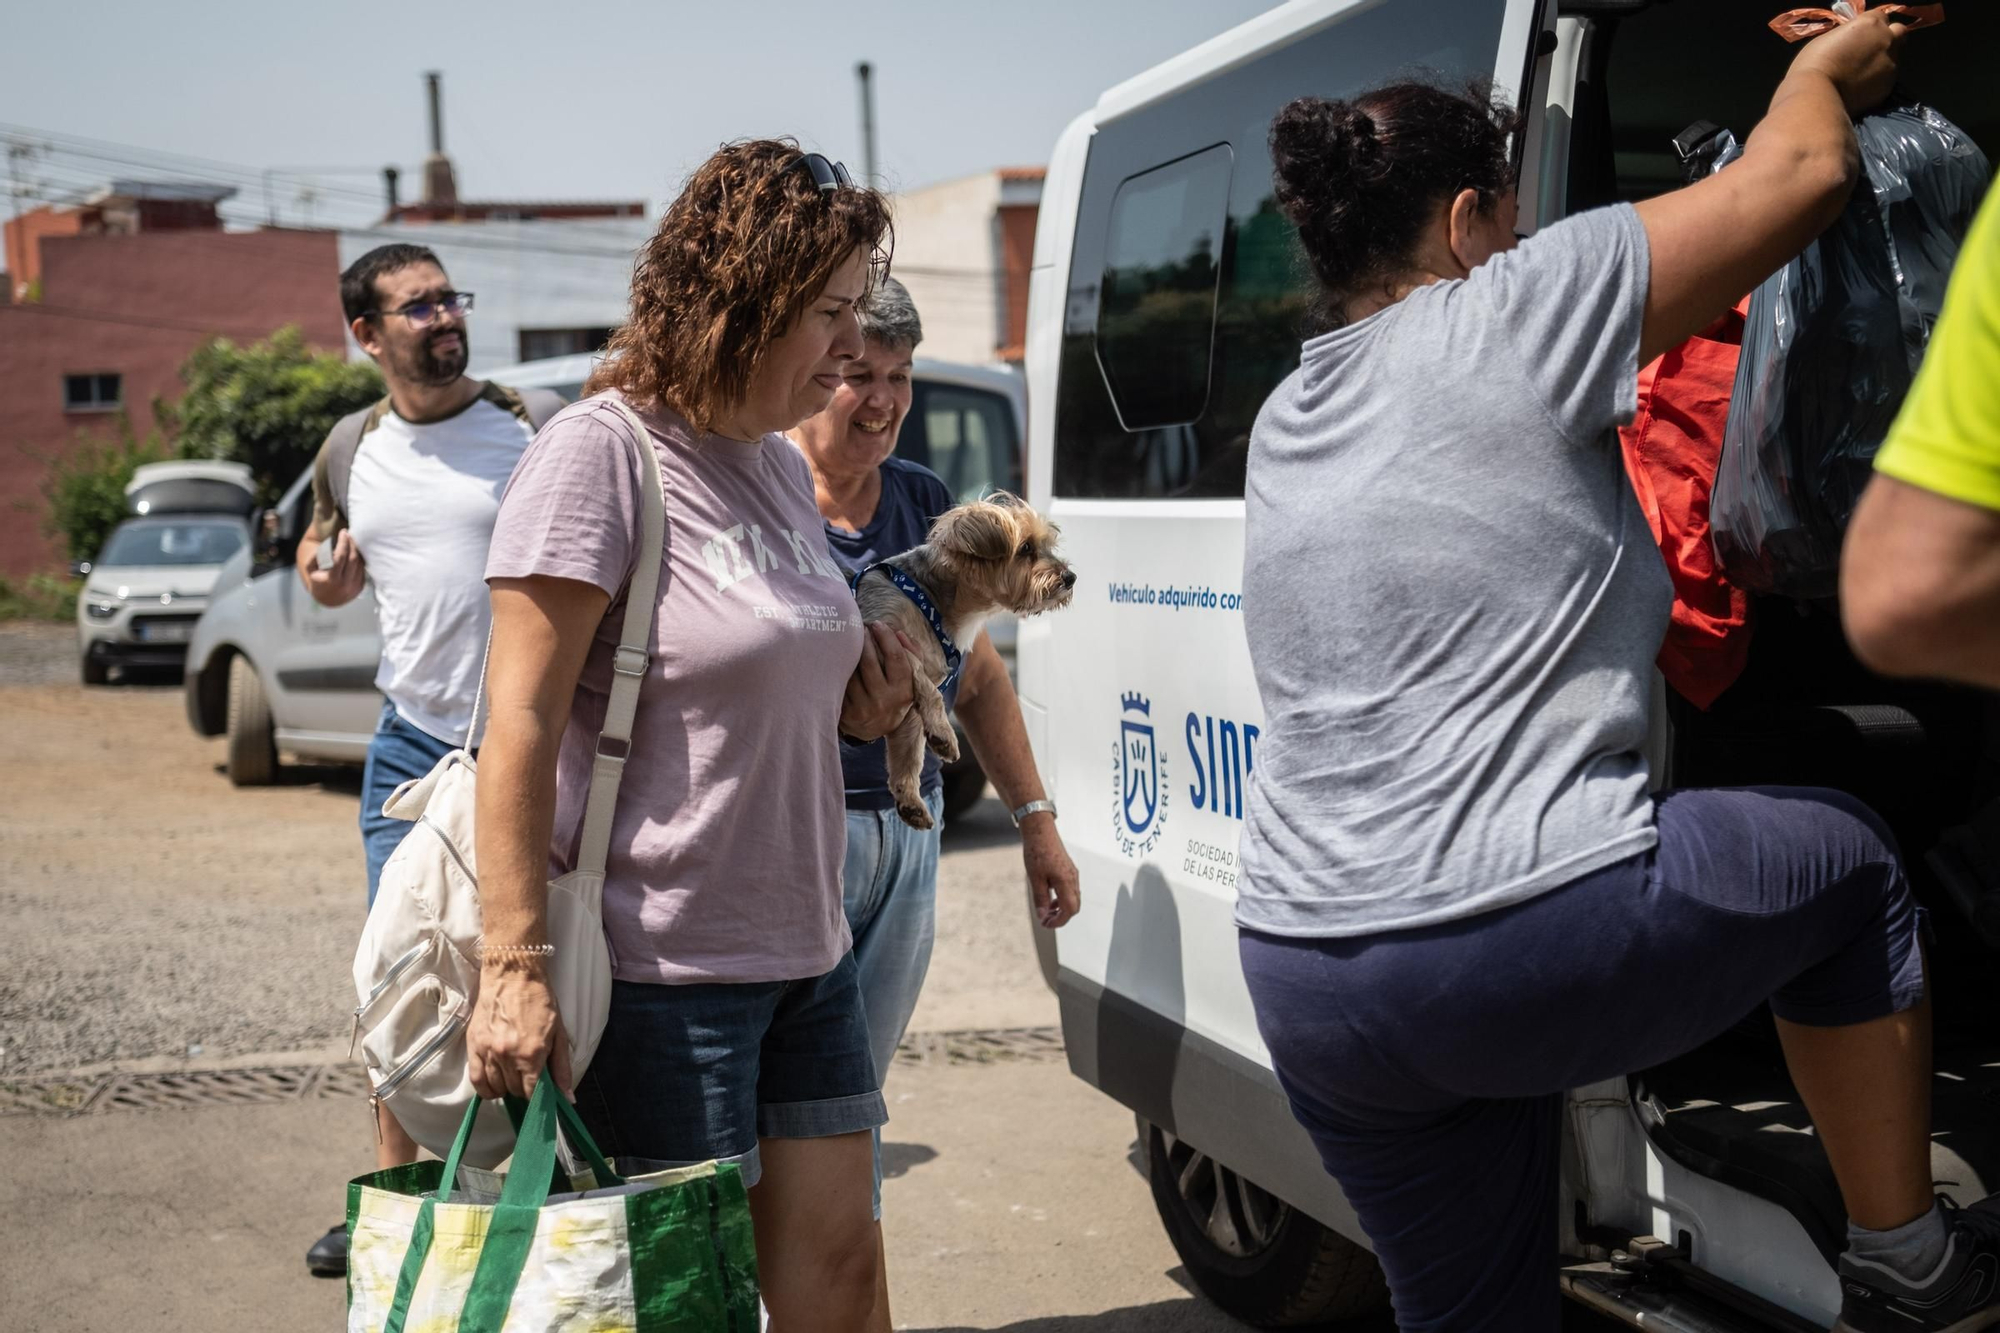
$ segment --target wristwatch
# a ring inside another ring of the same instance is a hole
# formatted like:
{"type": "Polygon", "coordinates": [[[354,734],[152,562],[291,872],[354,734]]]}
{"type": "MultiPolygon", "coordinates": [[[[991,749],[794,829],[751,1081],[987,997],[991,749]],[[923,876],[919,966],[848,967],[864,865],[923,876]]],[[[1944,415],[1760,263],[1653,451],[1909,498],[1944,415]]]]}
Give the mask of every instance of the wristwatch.
{"type": "Polygon", "coordinates": [[[1053,801],[1046,799],[1038,799],[1026,803],[1010,811],[1010,816],[1014,825],[1018,828],[1024,818],[1032,814],[1045,811],[1056,817],[1057,810],[1053,801]]]}

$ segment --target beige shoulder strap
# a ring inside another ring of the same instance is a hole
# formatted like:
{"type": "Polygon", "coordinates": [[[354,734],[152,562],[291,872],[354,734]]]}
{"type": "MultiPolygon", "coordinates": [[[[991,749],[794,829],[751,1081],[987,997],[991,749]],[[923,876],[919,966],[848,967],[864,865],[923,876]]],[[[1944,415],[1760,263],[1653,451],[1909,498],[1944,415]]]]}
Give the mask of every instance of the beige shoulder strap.
{"type": "MultiPolygon", "coordinates": [[[[633,410],[621,401],[607,398],[606,403],[621,413],[632,430],[641,465],[641,530],[618,647],[613,657],[613,674],[605,720],[596,744],[575,870],[602,876],[605,868],[617,798],[631,747],[631,737],[643,680],[650,665],[650,648],[665,537],[664,486],[651,434],[633,410]]],[[[478,733],[485,675],[483,664],[465,748],[469,749],[478,733]]],[[[491,630],[486,653],[490,659],[491,630]]]]}
{"type": "Polygon", "coordinates": [[[601,876],[605,868],[615,809],[624,769],[631,752],[631,737],[642,684],[650,663],[650,648],[664,543],[665,520],[663,483],[651,434],[634,411],[620,400],[608,400],[624,415],[635,434],[635,443],[640,456],[643,506],[639,547],[627,594],[627,604],[618,648],[613,659],[613,675],[605,719],[596,747],[575,869],[601,876]]]}

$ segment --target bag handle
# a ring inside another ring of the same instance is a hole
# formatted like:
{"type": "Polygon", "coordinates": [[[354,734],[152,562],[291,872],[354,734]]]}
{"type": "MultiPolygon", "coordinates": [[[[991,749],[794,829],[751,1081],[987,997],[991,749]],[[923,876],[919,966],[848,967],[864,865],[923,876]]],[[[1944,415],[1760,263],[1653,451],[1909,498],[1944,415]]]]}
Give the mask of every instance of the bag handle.
{"type": "MultiPolygon", "coordinates": [[[[605,868],[617,798],[629,751],[641,686],[650,664],[650,647],[665,535],[664,484],[650,432],[632,408],[620,399],[608,398],[603,400],[622,414],[634,433],[634,444],[641,463],[641,531],[633,574],[627,586],[627,604],[618,647],[613,658],[613,675],[605,718],[596,746],[575,869],[602,877],[605,868]]],[[[492,640],[491,626],[464,748],[469,751],[478,731],[492,640]]]]}
{"type": "MultiPolygon", "coordinates": [[[[556,1165],[556,1139],[558,1126],[589,1164],[602,1189],[625,1184],[605,1160],[572,1104],[556,1089],[553,1077],[545,1071],[527,1103],[507,1097],[507,1110],[517,1129],[516,1146],[498,1204],[494,1205],[458,1327],[460,1333],[499,1333],[530,1252],[541,1210],[550,1193],[556,1165]]],[[[394,1301],[382,1333],[403,1333],[414,1291],[432,1246],[437,1195],[423,1199],[398,1278],[394,1301]]],[[[443,1166],[438,1194],[451,1191],[482,1104],[474,1098],[443,1166]]]]}

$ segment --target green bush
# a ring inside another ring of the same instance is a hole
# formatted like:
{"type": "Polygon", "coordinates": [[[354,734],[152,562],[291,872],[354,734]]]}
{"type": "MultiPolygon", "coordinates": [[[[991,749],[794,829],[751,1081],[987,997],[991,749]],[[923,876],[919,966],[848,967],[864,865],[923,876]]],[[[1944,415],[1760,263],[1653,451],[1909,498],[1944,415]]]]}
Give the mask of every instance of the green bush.
{"type": "Polygon", "coordinates": [[[107,439],[79,436],[75,447],[51,459],[42,486],[48,504],[47,527],[62,541],[69,560],[94,560],[114,527],[128,515],[124,490],[137,466],[172,457],[157,432],[143,440],[137,439],[121,413],[117,438],[107,439]]]}
{"type": "Polygon", "coordinates": [[[30,575],[18,588],[12,581],[0,576],[0,621],[25,619],[55,621],[67,621],[73,618],[82,581],[42,574],[30,575]]]}
{"type": "Polygon", "coordinates": [[[217,337],[194,350],[179,372],[187,391],[176,402],[154,401],[155,415],[184,458],[242,462],[252,468],[263,503],[270,503],[310,464],[329,430],[340,417],[379,400],[386,391],[378,371],[369,362],[349,362],[338,354],[313,352],[295,326],[287,326],[247,348],[217,337]]]}

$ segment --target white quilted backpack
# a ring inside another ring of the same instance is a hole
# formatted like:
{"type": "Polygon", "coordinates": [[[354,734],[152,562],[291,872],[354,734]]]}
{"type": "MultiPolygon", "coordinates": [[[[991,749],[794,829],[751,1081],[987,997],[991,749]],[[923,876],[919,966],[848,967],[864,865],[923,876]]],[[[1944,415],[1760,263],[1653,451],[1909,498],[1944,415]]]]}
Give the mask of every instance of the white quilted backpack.
{"type": "MultiPolygon", "coordinates": [[[[385,1106],[417,1143],[441,1157],[450,1150],[473,1095],[464,1034],[478,995],[482,925],[475,860],[475,762],[468,746],[449,753],[423,778],[401,785],[384,804],[383,814],[415,823],[385,865],[354,962],[356,1040],[373,1088],[371,1103],[385,1106]]],[[[551,985],[570,1045],[571,1070],[581,1078],[607,1024],[612,967],[602,927],[602,887],[613,818],[649,653],[665,528],[662,480],[649,434],[632,410],[611,399],[633,427],[642,464],[642,526],[604,723],[596,750],[575,869],[548,884],[547,921],[551,985]]],[[[462,1161],[490,1169],[511,1153],[516,1135],[504,1114],[482,1113],[462,1161]]],[[[477,733],[484,682],[483,669],[470,732],[477,733]]]]}

